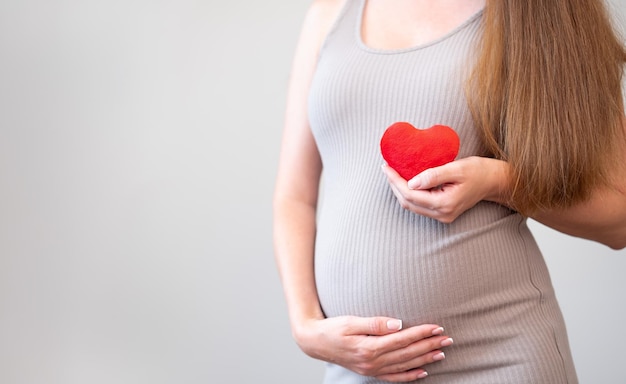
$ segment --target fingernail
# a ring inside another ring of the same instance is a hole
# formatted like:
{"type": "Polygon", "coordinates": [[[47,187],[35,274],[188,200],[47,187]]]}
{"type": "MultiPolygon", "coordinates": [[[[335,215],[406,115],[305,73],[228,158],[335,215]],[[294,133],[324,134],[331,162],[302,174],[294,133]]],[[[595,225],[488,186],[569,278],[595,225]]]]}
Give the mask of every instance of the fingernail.
{"type": "Polygon", "coordinates": [[[428,376],[428,373],[425,371],[424,371],[418,375],[417,378],[420,379],[424,378],[428,376]]]}
{"type": "Polygon", "coordinates": [[[435,361],[439,361],[445,359],[445,354],[442,352],[439,353],[433,356],[433,360],[435,361]]]}
{"type": "Polygon", "coordinates": [[[441,342],[441,346],[445,346],[443,347],[449,346],[453,344],[453,340],[452,338],[448,338],[446,339],[441,342]]]}
{"type": "Polygon", "coordinates": [[[440,328],[437,328],[432,331],[432,335],[439,335],[443,334],[444,330],[444,328],[442,327],[438,327],[440,328]]]}
{"type": "Polygon", "coordinates": [[[413,178],[408,182],[408,187],[411,189],[417,189],[422,185],[421,178],[417,176],[413,178]]]}
{"type": "Polygon", "coordinates": [[[401,330],[402,328],[402,322],[401,320],[393,319],[387,321],[387,328],[390,330],[401,330]]]}

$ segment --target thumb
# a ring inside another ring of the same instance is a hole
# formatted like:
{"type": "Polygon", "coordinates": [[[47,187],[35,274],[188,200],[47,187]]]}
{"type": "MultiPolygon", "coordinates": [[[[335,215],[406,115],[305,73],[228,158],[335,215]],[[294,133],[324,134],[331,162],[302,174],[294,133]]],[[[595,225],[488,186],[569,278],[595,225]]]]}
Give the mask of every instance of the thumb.
{"type": "Polygon", "coordinates": [[[449,180],[446,180],[446,173],[442,171],[443,166],[439,167],[431,168],[425,170],[408,181],[408,185],[409,189],[416,190],[424,190],[431,189],[446,183],[449,180]]]}
{"type": "Polygon", "coordinates": [[[402,329],[402,320],[388,317],[371,317],[367,318],[354,318],[354,321],[350,328],[353,334],[370,335],[380,336],[390,334],[398,331],[402,329]]]}

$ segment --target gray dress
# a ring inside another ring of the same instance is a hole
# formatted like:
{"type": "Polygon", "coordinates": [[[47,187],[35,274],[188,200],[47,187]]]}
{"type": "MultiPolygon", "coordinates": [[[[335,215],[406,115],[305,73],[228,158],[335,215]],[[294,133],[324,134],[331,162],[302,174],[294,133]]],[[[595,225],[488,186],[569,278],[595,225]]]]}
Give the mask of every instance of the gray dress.
{"type": "MultiPolygon", "coordinates": [[[[483,201],[447,225],[402,209],[393,195],[381,169],[380,138],[386,127],[397,121],[407,121],[422,129],[439,123],[453,127],[461,138],[460,158],[484,153],[468,110],[463,88],[476,42],[480,39],[482,13],[478,13],[444,37],[423,46],[392,51],[371,49],[361,42],[360,28],[365,0],[349,0],[324,43],[309,97],[310,124],[323,160],[324,177],[315,254],[316,283],[325,315],[388,316],[403,319],[405,326],[427,323],[441,324],[456,343],[445,350],[446,360],[426,366],[430,376],[418,382],[428,384],[577,383],[564,323],[543,258],[522,216],[498,204],[483,201]]],[[[376,379],[361,376],[336,365],[328,364],[325,382],[330,384],[380,383],[376,379]]]]}

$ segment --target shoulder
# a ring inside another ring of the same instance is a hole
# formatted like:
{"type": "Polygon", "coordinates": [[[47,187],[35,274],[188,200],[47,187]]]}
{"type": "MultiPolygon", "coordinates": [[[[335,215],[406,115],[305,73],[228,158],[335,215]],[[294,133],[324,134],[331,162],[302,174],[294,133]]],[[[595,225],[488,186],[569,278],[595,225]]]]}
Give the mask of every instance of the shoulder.
{"type": "Polygon", "coordinates": [[[294,70],[298,73],[304,73],[310,75],[313,70],[323,43],[347,2],[352,0],[313,0],[310,5],[304,17],[297,46],[296,48],[294,62],[294,70]]]}
{"type": "Polygon", "coordinates": [[[347,2],[352,0],[313,0],[310,4],[307,16],[324,19],[328,18],[333,19],[337,16],[347,2]]]}
{"type": "Polygon", "coordinates": [[[309,36],[307,37],[314,39],[320,42],[324,40],[330,31],[335,21],[339,16],[344,7],[348,1],[355,1],[353,0],[313,0],[310,5],[304,20],[302,33],[309,36]]]}

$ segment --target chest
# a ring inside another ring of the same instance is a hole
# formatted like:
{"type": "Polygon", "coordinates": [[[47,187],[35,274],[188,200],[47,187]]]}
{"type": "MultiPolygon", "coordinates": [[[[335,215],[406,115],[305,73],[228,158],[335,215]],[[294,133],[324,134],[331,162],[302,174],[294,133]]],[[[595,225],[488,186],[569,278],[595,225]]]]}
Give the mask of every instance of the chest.
{"type": "Polygon", "coordinates": [[[426,1],[402,0],[364,0],[360,17],[360,37],[365,45],[377,49],[403,49],[427,44],[446,35],[484,7],[484,0],[448,0],[426,1]]]}

